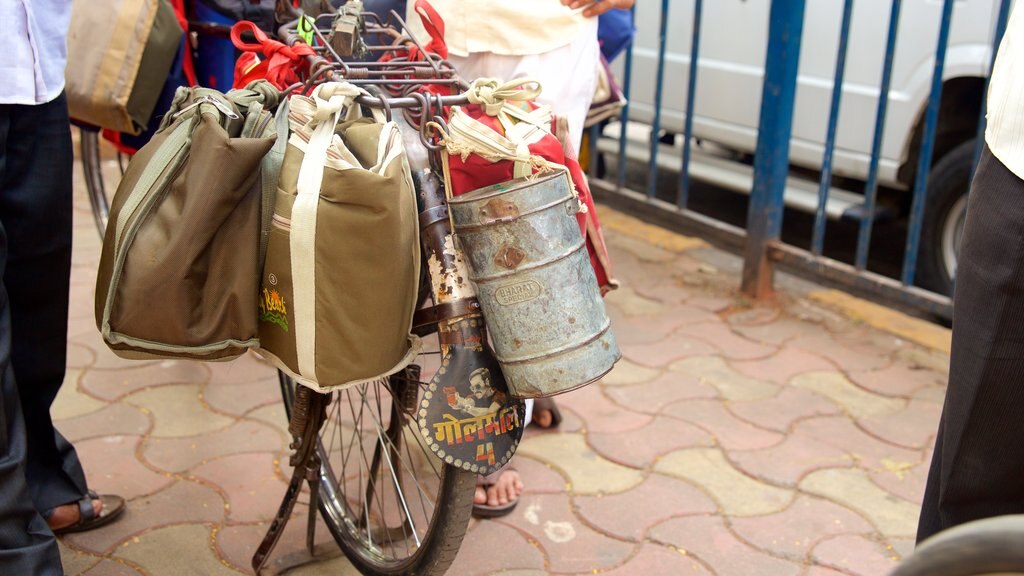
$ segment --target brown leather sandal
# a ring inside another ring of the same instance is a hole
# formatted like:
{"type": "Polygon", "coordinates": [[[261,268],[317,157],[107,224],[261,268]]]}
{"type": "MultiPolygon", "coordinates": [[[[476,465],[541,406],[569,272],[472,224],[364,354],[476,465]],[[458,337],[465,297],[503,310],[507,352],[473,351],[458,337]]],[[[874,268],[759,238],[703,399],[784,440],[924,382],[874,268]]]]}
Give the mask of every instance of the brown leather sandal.
{"type": "MultiPolygon", "coordinates": [[[[76,502],[79,508],[80,516],[77,522],[52,530],[55,535],[60,535],[91,530],[109,524],[120,516],[125,510],[126,506],[125,501],[122,497],[114,495],[99,495],[91,489],[85,496],[76,502]],[[100,500],[103,504],[101,512],[97,513],[93,504],[93,500],[100,500]]],[[[55,508],[43,514],[44,519],[48,520],[53,515],[55,508]]]]}

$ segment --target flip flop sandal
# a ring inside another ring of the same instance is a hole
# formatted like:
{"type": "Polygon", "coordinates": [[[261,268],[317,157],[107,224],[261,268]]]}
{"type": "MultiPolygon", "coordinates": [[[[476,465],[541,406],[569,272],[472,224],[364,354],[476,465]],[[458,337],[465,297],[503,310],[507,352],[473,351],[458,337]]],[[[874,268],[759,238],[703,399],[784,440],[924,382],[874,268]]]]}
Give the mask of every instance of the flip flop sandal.
{"type": "MultiPolygon", "coordinates": [[[[473,504],[473,515],[482,518],[492,518],[504,516],[512,512],[519,502],[520,498],[518,496],[503,505],[491,506],[487,504],[473,504]]],[[[506,465],[505,467],[489,475],[477,475],[476,486],[486,489],[496,484],[501,474],[507,471],[517,471],[513,467],[506,465]]]]}
{"type": "Polygon", "coordinates": [[[549,397],[535,398],[533,410],[535,415],[539,411],[546,410],[550,412],[551,416],[551,422],[549,426],[542,426],[538,424],[535,417],[531,420],[531,424],[542,429],[553,429],[558,427],[562,420],[562,416],[558,407],[553,398],[549,397]]]}
{"type": "MultiPolygon", "coordinates": [[[[120,516],[126,509],[125,501],[122,497],[114,495],[100,495],[90,489],[85,497],[77,501],[80,513],[80,517],[78,521],[70,525],[52,530],[55,535],[60,535],[91,530],[109,524],[120,516]],[[103,502],[102,510],[98,515],[92,503],[94,499],[103,502]]],[[[44,514],[44,518],[48,519],[53,513],[52,509],[48,514],[44,514]]]]}

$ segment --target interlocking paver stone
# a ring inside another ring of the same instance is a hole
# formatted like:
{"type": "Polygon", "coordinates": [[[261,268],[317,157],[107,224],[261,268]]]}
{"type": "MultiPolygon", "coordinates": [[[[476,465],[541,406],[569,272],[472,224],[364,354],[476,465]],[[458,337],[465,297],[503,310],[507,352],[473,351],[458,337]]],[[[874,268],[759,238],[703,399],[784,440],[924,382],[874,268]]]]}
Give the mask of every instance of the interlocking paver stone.
{"type": "Polygon", "coordinates": [[[51,407],[51,417],[56,420],[68,419],[94,412],[105,407],[107,403],[82,392],[78,385],[82,371],[77,369],[67,369],[64,382],[58,395],[51,407]]]}
{"type": "Polygon", "coordinates": [[[843,410],[833,402],[814,392],[798,388],[784,387],[777,397],[771,399],[747,402],[730,402],[727,409],[740,418],[762,428],[783,432],[789,430],[794,423],[800,420],[817,416],[839,415],[843,410]]]}
{"type": "Polygon", "coordinates": [[[916,366],[902,360],[882,369],[869,371],[853,370],[848,372],[849,378],[860,387],[878,394],[900,397],[905,397],[925,387],[945,385],[948,374],[916,366]]]}
{"type": "Polygon", "coordinates": [[[249,421],[241,421],[228,427],[200,436],[173,438],[149,438],[142,447],[143,458],[155,467],[170,472],[183,472],[198,464],[224,455],[261,451],[276,452],[284,447],[283,441],[278,432],[261,423],[249,421]]]}
{"type": "Polygon", "coordinates": [[[626,316],[649,316],[654,317],[664,312],[668,308],[665,304],[639,295],[629,286],[623,286],[618,289],[609,293],[606,297],[606,302],[623,312],[626,316]]]}
{"type": "Polygon", "coordinates": [[[820,417],[803,420],[795,425],[794,433],[805,434],[825,443],[838,447],[854,458],[858,465],[867,470],[891,470],[894,466],[901,467],[922,462],[921,452],[898,447],[869,435],[855,425],[847,417],[837,416],[835,417],[820,417]]]}
{"type": "Polygon", "coordinates": [[[682,358],[712,354],[717,352],[713,346],[698,339],[677,334],[673,334],[653,344],[625,345],[619,345],[624,357],[644,366],[653,367],[661,367],[671,362],[682,358]]]}
{"type": "Polygon", "coordinates": [[[842,407],[854,418],[863,418],[893,414],[903,409],[906,405],[906,401],[871,393],[856,386],[847,379],[841,372],[811,372],[794,377],[790,383],[793,386],[810,390],[827,397],[842,407]]]}
{"type": "Polygon", "coordinates": [[[235,523],[271,521],[277,511],[279,500],[274,495],[284,495],[287,485],[277,474],[274,455],[266,452],[231,455],[216,459],[196,467],[191,471],[196,477],[219,487],[227,493],[228,522],[235,523]]]}
{"type": "Polygon", "coordinates": [[[813,472],[803,479],[799,485],[801,490],[827,498],[863,515],[871,521],[879,531],[888,536],[908,536],[916,533],[919,507],[889,494],[872,482],[863,470],[853,469],[827,469],[813,472]]]}
{"type": "Polygon", "coordinates": [[[70,341],[67,349],[66,366],[70,369],[81,369],[89,367],[96,361],[96,355],[89,347],[70,341]]]}
{"type": "Polygon", "coordinates": [[[598,496],[580,496],[575,498],[574,502],[582,518],[592,526],[609,535],[623,540],[638,541],[643,539],[649,528],[673,517],[696,514],[713,514],[717,509],[715,503],[704,493],[685,482],[659,474],[651,474],[645,481],[628,493],[598,496]]]}
{"type": "Polygon", "coordinates": [[[72,418],[58,420],[56,425],[58,429],[67,439],[73,443],[83,439],[105,436],[114,436],[125,435],[140,436],[150,431],[152,425],[150,418],[137,407],[124,404],[105,404],[101,403],[102,409],[72,418]]]}
{"type": "Polygon", "coordinates": [[[942,408],[938,403],[916,400],[911,400],[903,410],[890,414],[873,416],[860,419],[858,423],[861,427],[872,434],[893,444],[914,448],[922,448],[933,444],[942,408]]]}
{"type": "Polygon", "coordinates": [[[735,518],[730,521],[732,530],[742,539],[762,550],[794,560],[803,560],[818,541],[839,534],[864,534],[873,532],[874,528],[858,514],[829,501],[805,495],[796,498],[791,506],[776,514],[745,518],[735,518]]]}
{"type": "Polygon", "coordinates": [[[130,541],[115,551],[113,556],[144,565],[150,576],[182,576],[182,562],[187,558],[188,568],[192,574],[207,576],[237,576],[239,572],[222,564],[212,547],[211,528],[201,524],[183,524],[154,530],[139,537],[138,541],[130,541]]]}
{"type": "Polygon", "coordinates": [[[632,553],[635,545],[606,536],[578,521],[572,512],[568,494],[553,495],[524,495],[513,513],[505,517],[501,521],[527,533],[538,543],[549,562],[548,567],[551,572],[582,572],[599,571],[619,565],[632,553]]]}
{"type": "Polygon", "coordinates": [[[86,473],[90,488],[100,493],[115,493],[127,499],[154,493],[173,482],[174,478],[167,474],[158,472],[145,465],[136,458],[136,450],[141,438],[137,436],[107,436],[75,442],[75,447],[86,473]]]}
{"type": "Polygon", "coordinates": [[[586,416],[588,430],[596,432],[622,432],[639,428],[651,422],[653,416],[624,410],[605,396],[600,386],[588,386],[564,395],[556,400],[560,405],[564,405],[579,414],[586,416]]]}
{"type": "Polygon", "coordinates": [[[768,399],[779,393],[779,386],[768,382],[745,376],[737,372],[722,358],[715,356],[691,358],[672,363],[669,368],[670,372],[677,372],[698,378],[701,383],[708,384],[716,388],[723,399],[739,401],[768,399]]]}
{"type": "Polygon", "coordinates": [[[649,424],[639,429],[618,433],[589,433],[587,437],[589,445],[599,454],[615,462],[635,468],[647,468],[662,455],[679,449],[693,447],[713,447],[716,441],[710,433],[691,424],[667,417],[657,417],[649,424]]]}
{"type": "Polygon", "coordinates": [[[862,536],[852,535],[842,535],[826,540],[815,547],[812,553],[814,560],[822,564],[840,569],[861,576],[876,576],[890,573],[897,566],[899,557],[878,544],[862,536]]]}
{"type": "Polygon", "coordinates": [[[638,384],[652,380],[660,374],[660,370],[638,365],[624,358],[618,361],[612,371],[603,377],[601,381],[602,385],[609,386],[638,384]]]}
{"type": "Polygon", "coordinates": [[[513,459],[511,464],[519,473],[524,485],[524,491],[531,493],[560,493],[568,491],[569,481],[554,468],[544,463],[517,452],[517,456],[513,459]]]}
{"type": "Polygon", "coordinates": [[[666,406],[682,400],[717,398],[719,393],[714,387],[700,381],[696,376],[669,371],[663,373],[652,381],[640,384],[605,387],[605,394],[621,407],[637,412],[648,414],[657,414],[666,406]]]}
{"type": "Polygon", "coordinates": [[[773,557],[746,544],[735,537],[725,526],[721,517],[713,516],[697,516],[672,519],[651,529],[651,538],[656,541],[666,543],[686,551],[713,567],[717,576],[798,576],[802,568],[797,564],[773,557]]]}
{"type": "Polygon", "coordinates": [[[538,435],[524,440],[519,446],[518,453],[537,459],[559,470],[570,479],[573,492],[579,494],[619,493],[630,489],[642,482],[643,476],[639,471],[612,462],[596,454],[586,443],[585,437],[580,434],[563,433],[538,435]]]}
{"type": "Polygon", "coordinates": [[[821,468],[849,466],[853,464],[853,458],[840,449],[810,437],[792,433],[781,444],[758,450],[729,450],[729,457],[737,468],[757,478],[778,485],[793,487],[808,473],[821,468]]]}
{"type": "Polygon", "coordinates": [[[102,558],[93,554],[73,548],[62,540],[58,540],[58,545],[60,552],[62,566],[66,576],[77,576],[82,574],[94,566],[101,562],[102,558]]]}
{"type": "Polygon", "coordinates": [[[756,480],[742,473],[732,466],[718,449],[688,449],[672,453],[659,460],[655,467],[656,471],[692,482],[710,494],[716,501],[722,513],[732,516],[756,516],[778,512],[786,508],[793,499],[794,493],[756,480]]]}
{"type": "Polygon", "coordinates": [[[733,361],[729,364],[738,372],[747,376],[779,384],[786,384],[796,375],[812,371],[829,370],[834,370],[835,366],[824,358],[805,351],[791,348],[783,348],[778,353],[763,359],[747,361],[733,361]]]}
{"type": "Polygon", "coordinates": [[[693,424],[713,434],[721,446],[728,449],[747,450],[766,448],[780,443],[785,438],[781,434],[760,428],[739,419],[727,410],[722,402],[715,400],[692,400],[678,402],[665,408],[664,414],[693,424]]]}
{"type": "MultiPolygon", "coordinates": [[[[109,560],[103,560],[92,568],[82,573],[82,576],[144,576],[141,568],[136,569],[125,562],[121,562],[109,560]]],[[[75,576],[69,573],[64,576],[75,576]]]]}
{"type": "Polygon", "coordinates": [[[232,419],[215,413],[207,408],[201,400],[201,386],[197,384],[171,384],[138,391],[125,398],[127,404],[137,406],[145,406],[153,412],[154,427],[151,433],[154,438],[172,438],[196,435],[221,429],[232,423],[232,419]]]}
{"type": "Polygon", "coordinates": [[[874,483],[894,496],[899,497],[917,506],[923,501],[924,489],[930,465],[930,454],[919,463],[912,465],[904,462],[882,461],[884,469],[869,471],[869,476],[874,483]]]}
{"type": "Polygon", "coordinates": [[[730,359],[758,359],[768,357],[778,349],[774,346],[770,346],[747,339],[735,333],[728,324],[722,322],[693,325],[686,325],[678,330],[677,334],[688,335],[713,345],[723,357],[730,359]]]}
{"type": "Polygon", "coordinates": [[[829,360],[842,370],[852,370],[879,369],[891,364],[892,360],[888,357],[866,354],[843,346],[830,336],[812,338],[802,337],[792,341],[790,345],[821,356],[829,360]]]}
{"type": "Polygon", "coordinates": [[[211,378],[211,382],[202,389],[202,399],[216,412],[229,415],[243,415],[256,408],[281,403],[281,392],[276,375],[258,380],[234,382],[216,380],[216,374],[211,378]]]}
{"type": "Polygon", "coordinates": [[[85,391],[99,398],[107,400],[115,400],[142,389],[163,385],[188,383],[199,384],[208,381],[209,373],[200,363],[169,360],[126,369],[102,369],[95,367],[86,371],[82,378],[81,385],[85,391]]]}
{"type": "Polygon", "coordinates": [[[708,576],[712,574],[690,554],[672,547],[659,545],[651,543],[643,543],[638,553],[621,566],[602,573],[602,576],[666,575],[679,576],[708,576]]]}
{"type": "Polygon", "coordinates": [[[546,560],[541,550],[530,542],[527,534],[500,522],[481,522],[468,533],[457,557],[449,569],[449,573],[470,576],[485,576],[504,569],[537,570],[544,570],[546,560]]]}

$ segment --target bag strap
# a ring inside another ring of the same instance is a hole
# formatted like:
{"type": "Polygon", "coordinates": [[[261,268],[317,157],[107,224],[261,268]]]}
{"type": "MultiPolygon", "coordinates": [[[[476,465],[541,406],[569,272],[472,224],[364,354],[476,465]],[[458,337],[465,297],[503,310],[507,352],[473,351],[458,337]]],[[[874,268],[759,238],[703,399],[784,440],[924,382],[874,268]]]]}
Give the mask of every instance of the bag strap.
{"type": "Polygon", "coordinates": [[[259,245],[259,261],[261,271],[265,260],[269,239],[270,228],[275,204],[277,187],[290,133],[288,118],[289,106],[287,98],[280,104],[275,115],[276,140],[270,151],[261,159],[261,223],[259,245]]]}
{"type": "Polygon", "coordinates": [[[308,66],[305,57],[317,55],[309,45],[300,42],[290,46],[276,40],[270,39],[261,29],[252,22],[243,20],[235,23],[231,29],[231,40],[235,47],[242,51],[247,52],[261,53],[268,59],[265,78],[278,88],[282,90],[299,81],[296,70],[305,70],[308,66]],[[242,33],[251,33],[255,39],[254,43],[245,42],[242,38],[242,33]]]}

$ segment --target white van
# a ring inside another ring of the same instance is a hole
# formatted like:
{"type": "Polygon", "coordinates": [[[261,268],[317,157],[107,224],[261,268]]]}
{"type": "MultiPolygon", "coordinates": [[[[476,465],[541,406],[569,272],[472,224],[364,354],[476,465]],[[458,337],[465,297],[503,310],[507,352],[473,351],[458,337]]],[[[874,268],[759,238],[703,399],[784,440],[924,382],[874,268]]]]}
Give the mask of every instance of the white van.
{"type": "MultiPolygon", "coordinates": [[[[690,176],[749,193],[749,166],[731,161],[750,157],[756,143],[771,0],[715,0],[704,2],[693,130],[696,141],[690,176]]],[[[944,86],[917,270],[918,283],[939,292],[950,294],[959,239],[985,81],[992,52],[992,41],[1000,0],[957,0],[954,8],[944,74],[944,86]]],[[[939,0],[905,0],[902,4],[878,174],[881,205],[906,217],[918,162],[917,150],[930,91],[943,1],[939,0]]],[[[832,218],[859,217],[872,146],[892,0],[857,0],[854,4],[833,165],[835,176],[851,179],[853,184],[832,191],[826,213],[832,218]]],[[[828,123],[843,7],[842,0],[807,1],[791,145],[791,164],[813,172],[803,181],[793,172],[785,199],[789,207],[814,211],[817,205],[817,181],[813,171],[821,169],[828,123]]],[[[667,132],[683,133],[694,0],[670,0],[661,124],[667,132]]],[[[638,2],[629,118],[650,124],[656,85],[660,3],[638,2]]],[[[633,143],[630,149],[639,156],[644,146],[633,143]]]]}

